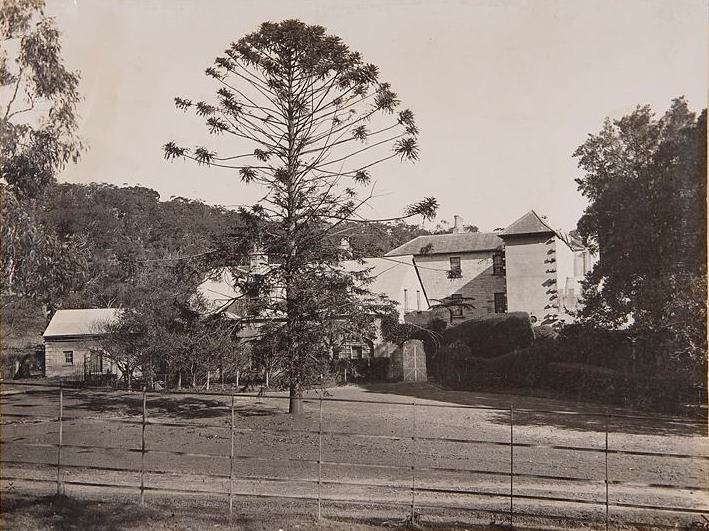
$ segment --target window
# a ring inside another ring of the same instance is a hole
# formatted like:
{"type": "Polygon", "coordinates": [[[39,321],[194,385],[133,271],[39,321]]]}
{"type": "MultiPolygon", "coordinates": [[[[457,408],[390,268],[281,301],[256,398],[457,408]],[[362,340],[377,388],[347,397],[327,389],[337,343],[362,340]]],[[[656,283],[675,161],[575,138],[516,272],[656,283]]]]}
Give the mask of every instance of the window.
{"type": "Polygon", "coordinates": [[[494,295],[495,313],[505,313],[507,310],[507,302],[506,293],[495,293],[494,295]]]}
{"type": "Polygon", "coordinates": [[[493,270],[492,275],[505,275],[505,259],[504,252],[500,251],[496,251],[493,255],[493,270]]]}
{"type": "Polygon", "coordinates": [[[450,271],[453,272],[460,273],[461,271],[461,261],[460,257],[450,257],[450,271]]]}
{"type": "Polygon", "coordinates": [[[65,351],[63,352],[65,359],[65,363],[68,364],[73,364],[73,351],[65,351]]]}
{"type": "Polygon", "coordinates": [[[373,343],[369,340],[365,338],[359,338],[351,337],[345,339],[337,354],[337,357],[347,359],[354,359],[371,358],[373,355],[373,343]]]}
{"type": "Polygon", "coordinates": [[[463,298],[462,294],[452,294],[450,298],[451,308],[451,313],[453,317],[463,317],[463,298]]]}

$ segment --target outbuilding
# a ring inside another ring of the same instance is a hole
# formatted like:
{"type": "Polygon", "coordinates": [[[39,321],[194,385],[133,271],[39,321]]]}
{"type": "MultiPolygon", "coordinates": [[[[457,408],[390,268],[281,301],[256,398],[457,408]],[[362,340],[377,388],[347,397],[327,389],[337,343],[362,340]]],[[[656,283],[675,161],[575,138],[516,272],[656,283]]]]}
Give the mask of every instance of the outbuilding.
{"type": "Polygon", "coordinates": [[[58,310],[52,317],[43,335],[45,348],[45,376],[84,380],[87,374],[103,374],[108,371],[115,372],[114,365],[99,352],[98,341],[105,326],[116,320],[119,310],[111,308],[93,308],[91,309],[68,309],[58,310]]]}

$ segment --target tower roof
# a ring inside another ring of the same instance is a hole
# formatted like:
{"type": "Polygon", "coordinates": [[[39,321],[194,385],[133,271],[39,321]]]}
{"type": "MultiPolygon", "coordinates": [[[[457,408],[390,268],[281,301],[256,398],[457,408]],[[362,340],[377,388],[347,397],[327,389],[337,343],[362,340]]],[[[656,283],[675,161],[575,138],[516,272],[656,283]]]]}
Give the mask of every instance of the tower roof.
{"type": "Polygon", "coordinates": [[[498,235],[501,237],[532,234],[554,234],[557,232],[548,225],[546,221],[533,210],[531,210],[511,224],[503,231],[498,235]]]}

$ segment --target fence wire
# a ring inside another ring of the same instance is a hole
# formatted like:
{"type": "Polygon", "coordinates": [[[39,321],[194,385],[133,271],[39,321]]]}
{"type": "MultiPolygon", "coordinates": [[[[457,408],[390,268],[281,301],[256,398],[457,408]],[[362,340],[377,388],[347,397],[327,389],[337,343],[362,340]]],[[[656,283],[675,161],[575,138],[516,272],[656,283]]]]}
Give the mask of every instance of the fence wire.
{"type": "Polygon", "coordinates": [[[247,399],[282,401],[290,399],[286,396],[262,394],[211,392],[141,392],[141,414],[132,418],[67,416],[64,411],[65,387],[36,383],[0,381],[0,387],[42,388],[58,395],[58,415],[2,412],[3,419],[26,419],[58,425],[56,443],[26,441],[24,437],[15,439],[0,437],[1,446],[56,450],[56,462],[46,462],[0,457],[0,464],[56,470],[56,479],[2,474],[1,481],[24,481],[56,485],[56,493],[65,494],[67,485],[121,490],[138,491],[140,505],[146,504],[146,493],[177,494],[226,497],[228,501],[228,516],[231,521],[236,497],[309,500],[317,502],[316,517],[320,519],[327,504],[371,504],[402,509],[408,507],[407,521],[414,524],[423,516],[422,511],[465,511],[505,516],[512,526],[518,518],[545,518],[590,522],[589,516],[578,517],[565,510],[562,515],[520,509],[517,504],[532,501],[537,509],[552,505],[599,507],[603,518],[594,520],[607,529],[615,524],[634,525],[658,525],[658,521],[634,522],[623,516],[626,509],[638,510],[657,518],[658,514],[691,516],[709,514],[709,507],[683,507],[626,501],[620,496],[614,499],[612,488],[657,489],[705,494],[709,491],[706,484],[698,485],[613,479],[609,456],[633,456],[708,462],[709,455],[617,448],[609,447],[610,421],[617,419],[666,422],[672,424],[706,426],[706,421],[611,412],[587,413],[509,407],[508,411],[490,406],[401,401],[364,400],[318,396],[302,400],[317,409],[317,429],[264,427],[254,428],[236,426],[237,401],[247,399]],[[422,442],[458,444],[509,448],[508,470],[421,465],[412,452],[409,463],[373,463],[323,458],[323,449],[327,447],[326,439],[333,436],[357,439],[377,439],[391,442],[410,441],[413,449],[422,442]],[[604,443],[600,447],[563,444],[521,442],[515,436],[515,416],[521,413],[600,418],[603,422],[604,443]],[[504,414],[508,416],[509,438],[505,440],[425,436],[417,430],[417,411],[423,408],[434,412],[442,408],[454,410],[480,410],[504,414]],[[323,418],[323,406],[328,403],[379,406],[409,407],[411,412],[411,434],[390,435],[329,429],[323,418]],[[603,454],[603,479],[518,471],[515,465],[516,451],[521,449],[565,450],[577,454],[603,454]],[[149,397],[177,397],[181,395],[228,398],[229,405],[211,406],[210,411],[222,410],[230,421],[224,425],[201,422],[167,420],[149,417],[149,397]],[[229,454],[175,450],[150,447],[146,444],[146,432],[151,426],[186,430],[195,428],[228,433],[229,454]],[[317,436],[317,459],[282,455],[265,457],[236,452],[238,434],[257,434],[274,437],[297,434],[317,436]],[[123,424],[140,428],[140,436],[133,447],[69,443],[64,440],[64,424],[76,421],[123,424]],[[603,497],[590,499],[581,497],[537,495],[521,492],[514,479],[529,479],[603,486],[603,497]],[[453,487],[426,487],[417,477],[424,472],[476,475],[509,479],[509,492],[492,492],[457,482],[453,487]],[[146,468],[146,457],[151,454],[214,460],[228,460],[228,474],[214,474],[203,470],[183,472],[146,468]],[[68,450],[139,454],[140,459],[138,467],[115,467],[67,463],[64,454],[68,450]],[[250,461],[263,464],[286,463],[317,466],[317,477],[284,477],[238,473],[238,463],[250,461]],[[322,494],[325,487],[362,487],[409,492],[409,502],[375,494],[365,500],[322,494]],[[224,489],[148,485],[150,476],[189,477],[229,482],[224,489]],[[106,481],[67,480],[64,473],[68,470],[139,474],[139,484],[129,484],[106,481]],[[464,504],[428,503],[420,499],[423,494],[450,495],[508,501],[507,510],[473,502],[464,504]],[[323,478],[323,466],[363,469],[375,474],[362,481],[323,478]],[[235,491],[235,482],[260,484],[264,482],[284,486],[278,493],[235,491]],[[392,484],[380,479],[376,474],[386,470],[410,473],[408,484],[392,484]],[[294,483],[315,485],[316,491],[295,493],[285,485],[294,483]]]}

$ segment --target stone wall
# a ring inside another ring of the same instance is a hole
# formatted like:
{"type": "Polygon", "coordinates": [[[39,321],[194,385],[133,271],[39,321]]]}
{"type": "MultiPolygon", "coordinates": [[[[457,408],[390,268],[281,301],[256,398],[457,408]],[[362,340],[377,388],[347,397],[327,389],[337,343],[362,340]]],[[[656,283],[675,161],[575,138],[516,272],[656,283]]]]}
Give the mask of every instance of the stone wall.
{"type": "MultiPolygon", "coordinates": [[[[430,303],[433,306],[454,295],[461,295],[464,303],[469,304],[472,308],[463,307],[463,316],[453,316],[453,322],[485,316],[495,312],[494,293],[506,293],[506,284],[505,275],[493,275],[493,251],[484,252],[445,254],[425,255],[417,256],[415,260],[418,267],[420,277],[430,303]],[[461,278],[449,278],[447,273],[450,269],[450,260],[453,256],[460,257],[461,267],[461,278]]],[[[450,321],[450,313],[446,309],[435,311],[442,318],[450,321]]]]}

